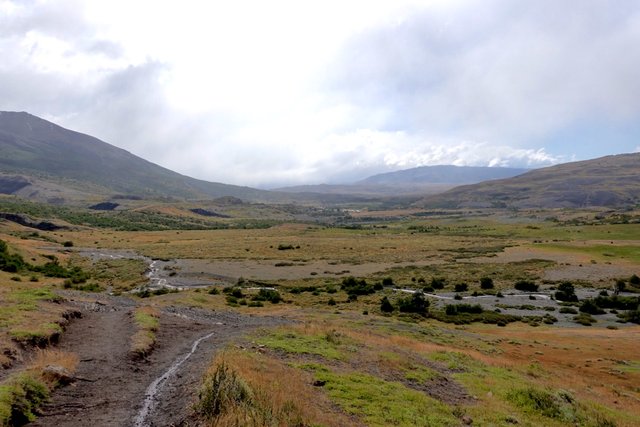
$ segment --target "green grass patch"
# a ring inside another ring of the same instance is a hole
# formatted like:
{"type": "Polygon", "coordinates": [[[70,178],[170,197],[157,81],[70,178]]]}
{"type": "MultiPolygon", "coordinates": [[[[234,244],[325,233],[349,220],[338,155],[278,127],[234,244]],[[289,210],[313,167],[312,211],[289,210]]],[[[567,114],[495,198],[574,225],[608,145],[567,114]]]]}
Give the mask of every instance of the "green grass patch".
{"type": "Polygon", "coordinates": [[[35,420],[36,417],[34,413],[38,406],[47,400],[49,396],[49,391],[46,385],[28,373],[24,373],[10,377],[0,385],[0,425],[5,426],[19,426],[35,420]]]}
{"type": "Polygon", "coordinates": [[[417,391],[411,389],[398,382],[390,382],[367,374],[354,372],[337,374],[326,369],[318,369],[313,373],[317,380],[326,382],[324,388],[331,399],[346,412],[360,417],[367,425],[374,426],[445,426],[458,425],[459,421],[454,417],[451,410],[448,406],[417,391]]]}
{"type": "Polygon", "coordinates": [[[273,349],[295,354],[308,354],[320,356],[328,359],[341,360],[347,358],[342,348],[348,341],[347,337],[340,336],[330,331],[325,333],[304,334],[288,330],[278,330],[263,336],[257,339],[257,343],[261,344],[273,349]]]}
{"type": "Polygon", "coordinates": [[[156,316],[140,311],[135,311],[134,317],[136,324],[142,329],[150,331],[156,331],[159,327],[159,320],[156,316]]]}

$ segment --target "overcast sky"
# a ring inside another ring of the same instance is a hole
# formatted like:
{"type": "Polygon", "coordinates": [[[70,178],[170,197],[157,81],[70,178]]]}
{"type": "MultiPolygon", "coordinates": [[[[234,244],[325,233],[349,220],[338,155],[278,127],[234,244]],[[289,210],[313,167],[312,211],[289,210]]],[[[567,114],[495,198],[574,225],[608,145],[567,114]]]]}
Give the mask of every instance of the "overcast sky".
{"type": "Polygon", "coordinates": [[[392,0],[386,1],[292,1],[0,0],[0,110],[26,111],[72,129],[87,133],[175,171],[207,180],[264,187],[292,184],[352,181],[379,172],[435,164],[532,167],[640,150],[640,1],[545,0],[417,1],[392,0]]]}

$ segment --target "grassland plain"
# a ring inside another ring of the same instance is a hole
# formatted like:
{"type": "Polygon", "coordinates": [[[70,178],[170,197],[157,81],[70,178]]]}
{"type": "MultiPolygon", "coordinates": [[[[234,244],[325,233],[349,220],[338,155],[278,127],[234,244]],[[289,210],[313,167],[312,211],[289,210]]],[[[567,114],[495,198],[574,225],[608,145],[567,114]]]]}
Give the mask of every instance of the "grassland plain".
{"type": "MultiPolygon", "coordinates": [[[[80,226],[54,231],[35,231],[14,224],[0,223],[0,238],[32,264],[43,264],[55,256],[63,266],[79,266],[99,288],[121,293],[145,282],[145,262],[124,259],[101,261],[84,260],[76,248],[126,250],[161,260],[180,260],[167,275],[167,279],[199,274],[203,287],[143,298],[145,326],[155,313],[177,307],[194,307],[219,313],[230,310],[253,316],[280,316],[294,321],[294,325],[263,329],[245,336],[216,358],[203,382],[195,421],[217,425],[453,425],[471,422],[475,425],[541,425],[632,426],[640,416],[638,327],[601,320],[590,328],[573,323],[571,328],[544,325],[543,319],[504,323],[504,327],[482,324],[456,325],[435,320],[445,319],[443,301],[431,298],[431,317],[397,311],[404,294],[392,289],[422,290],[443,279],[443,288],[431,290],[443,298],[483,296],[499,302],[499,293],[511,292],[515,282],[525,280],[541,285],[548,296],[560,282],[549,278],[549,272],[572,272],[576,286],[606,289],[640,271],[636,244],[640,241],[640,224],[614,224],[598,218],[601,214],[558,211],[483,216],[387,217],[333,226],[310,223],[286,223],[267,228],[203,230],[124,231],[80,226]],[[257,265],[254,279],[242,278],[242,269],[215,281],[218,263],[257,265]],[[356,294],[343,289],[343,279],[354,274],[371,286],[390,280],[384,287],[356,294]],[[226,384],[236,391],[229,398],[211,386],[213,380],[226,384]],[[381,297],[387,297],[397,310],[390,314],[381,312],[381,297]],[[273,287],[281,299],[259,296],[262,286],[273,287]],[[581,277],[581,268],[603,267],[596,276],[581,277]],[[307,269],[307,274],[286,276],[289,268],[307,269]],[[492,278],[492,289],[482,289],[481,278],[492,278]],[[265,271],[283,271],[282,276],[260,277],[265,271]],[[358,266],[368,266],[361,275],[352,273],[358,266]],[[319,261],[326,263],[325,270],[317,268],[319,261]],[[463,283],[465,291],[454,292],[463,283]]],[[[61,333],[66,307],[57,295],[65,281],[25,271],[20,273],[0,273],[0,309],[5,356],[19,354],[20,337],[35,333],[48,337],[61,333]]],[[[561,317],[556,306],[549,316],[561,317]]]]}

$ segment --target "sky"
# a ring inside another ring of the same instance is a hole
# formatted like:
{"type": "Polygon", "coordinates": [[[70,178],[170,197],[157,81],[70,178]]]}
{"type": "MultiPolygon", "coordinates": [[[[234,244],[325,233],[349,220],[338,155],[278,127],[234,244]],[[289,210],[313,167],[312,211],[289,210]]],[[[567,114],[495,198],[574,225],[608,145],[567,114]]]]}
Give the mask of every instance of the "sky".
{"type": "Polygon", "coordinates": [[[556,0],[422,0],[224,1],[78,0],[0,0],[0,111],[25,111],[100,139],[167,168],[199,179],[264,188],[313,183],[349,183],[376,173],[428,165],[537,167],[640,150],[640,1],[556,0]]]}

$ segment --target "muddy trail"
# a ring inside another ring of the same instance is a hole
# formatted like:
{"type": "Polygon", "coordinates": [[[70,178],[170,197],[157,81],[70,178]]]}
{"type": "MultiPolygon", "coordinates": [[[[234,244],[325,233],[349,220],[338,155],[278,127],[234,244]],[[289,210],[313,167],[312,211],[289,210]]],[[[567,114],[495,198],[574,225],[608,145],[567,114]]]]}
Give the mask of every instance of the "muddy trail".
{"type": "Polygon", "coordinates": [[[194,400],[204,372],[216,351],[222,349],[230,341],[255,328],[272,326],[283,323],[282,319],[242,315],[229,312],[217,312],[181,307],[168,307],[161,312],[157,341],[153,351],[145,360],[134,360],[130,353],[130,339],[136,330],[132,316],[136,303],[129,298],[100,296],[97,301],[76,300],[69,296],[70,302],[82,312],[82,317],[72,322],[63,335],[57,347],[62,350],[76,353],[80,360],[73,383],[57,390],[47,404],[41,408],[39,417],[31,426],[168,426],[181,424],[189,415],[189,409],[194,400]]]}

